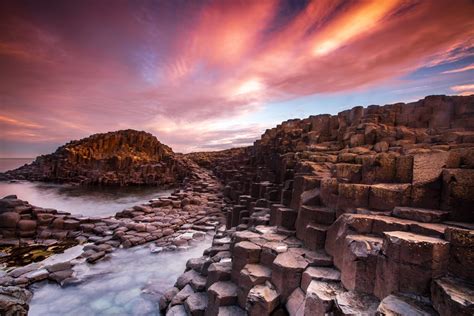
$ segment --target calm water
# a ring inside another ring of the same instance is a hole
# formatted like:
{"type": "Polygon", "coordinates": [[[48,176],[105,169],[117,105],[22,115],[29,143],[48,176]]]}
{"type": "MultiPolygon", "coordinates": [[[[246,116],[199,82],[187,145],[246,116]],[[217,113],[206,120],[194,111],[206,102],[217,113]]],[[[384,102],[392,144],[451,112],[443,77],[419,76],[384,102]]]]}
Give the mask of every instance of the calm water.
{"type": "Polygon", "coordinates": [[[165,290],[173,285],[180,274],[184,272],[185,264],[188,258],[199,257],[205,249],[211,245],[211,238],[207,236],[206,240],[197,242],[191,249],[155,254],[150,253],[149,247],[144,246],[127,249],[119,249],[114,252],[111,259],[92,265],[85,263],[76,266],[77,277],[86,280],[78,285],[62,288],[54,284],[45,284],[33,286],[34,295],[30,305],[29,315],[158,315],[158,299],[165,290]]]}
{"type": "Polygon", "coordinates": [[[27,164],[31,163],[34,159],[35,158],[0,158],[0,172],[4,172],[6,171],[15,169],[24,165],[27,164]]]}
{"type": "Polygon", "coordinates": [[[106,187],[63,185],[35,182],[21,181],[12,183],[8,182],[0,182],[0,197],[12,194],[16,194],[20,199],[28,201],[32,205],[66,211],[76,215],[93,216],[103,216],[112,215],[126,208],[142,203],[146,202],[153,198],[169,195],[173,190],[160,190],[155,187],[114,187],[110,188],[106,187]]]}

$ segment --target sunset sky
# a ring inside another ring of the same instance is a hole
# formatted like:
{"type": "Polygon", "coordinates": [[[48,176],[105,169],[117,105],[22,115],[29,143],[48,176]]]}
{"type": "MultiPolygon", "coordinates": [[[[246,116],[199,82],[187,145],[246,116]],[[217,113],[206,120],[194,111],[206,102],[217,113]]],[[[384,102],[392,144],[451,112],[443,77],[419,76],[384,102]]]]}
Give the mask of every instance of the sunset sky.
{"type": "Polygon", "coordinates": [[[0,157],[31,157],[50,152],[63,143],[95,133],[130,128],[148,131],[178,152],[221,149],[251,144],[266,130],[287,119],[325,113],[333,114],[354,106],[417,100],[431,94],[474,94],[474,2],[470,0],[366,1],[278,1],[274,0],[246,1],[231,0],[217,1],[134,1],[102,0],[35,1],[1,0],[0,8],[0,157]]]}

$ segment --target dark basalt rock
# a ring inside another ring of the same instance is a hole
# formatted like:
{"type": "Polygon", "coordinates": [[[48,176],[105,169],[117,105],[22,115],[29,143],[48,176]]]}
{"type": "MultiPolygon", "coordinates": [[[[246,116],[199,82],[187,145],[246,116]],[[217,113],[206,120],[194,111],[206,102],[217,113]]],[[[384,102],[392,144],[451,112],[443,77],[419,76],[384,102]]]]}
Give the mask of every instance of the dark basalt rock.
{"type": "Polygon", "coordinates": [[[161,143],[152,135],[143,131],[127,130],[98,134],[79,140],[70,142],[58,148],[54,153],[37,157],[33,163],[5,173],[0,175],[0,179],[6,180],[17,179],[65,183],[117,185],[156,185],[171,186],[176,184],[186,176],[188,167],[184,158],[180,155],[174,153],[171,148],[161,143]]]}

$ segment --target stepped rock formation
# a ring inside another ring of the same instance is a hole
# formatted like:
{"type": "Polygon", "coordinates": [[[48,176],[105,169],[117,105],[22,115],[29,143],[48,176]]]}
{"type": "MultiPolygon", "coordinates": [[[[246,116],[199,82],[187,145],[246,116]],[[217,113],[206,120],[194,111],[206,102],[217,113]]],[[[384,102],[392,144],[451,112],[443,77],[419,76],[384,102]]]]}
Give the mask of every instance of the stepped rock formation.
{"type": "Polygon", "coordinates": [[[217,231],[212,247],[206,250],[201,258],[189,260],[185,273],[160,301],[160,308],[169,315],[329,315],[474,315],[474,96],[430,96],[417,102],[382,106],[356,107],[333,116],[321,115],[287,121],[267,131],[250,147],[211,153],[194,153],[187,156],[205,167],[210,167],[225,185],[227,227],[217,231]],[[200,287],[189,280],[188,275],[200,280],[200,287]]]}
{"type": "MultiPolygon", "coordinates": [[[[202,257],[188,260],[185,271],[159,299],[159,310],[171,315],[474,315],[474,96],[430,96],[415,103],[359,107],[333,115],[321,115],[287,121],[265,132],[253,146],[208,153],[194,153],[183,156],[175,155],[149,134],[131,131],[94,135],[91,139],[105,139],[109,141],[77,141],[61,147],[57,153],[39,158],[35,163],[7,174],[8,176],[59,181],[71,181],[82,175],[83,183],[157,183],[186,169],[189,174],[174,194],[117,213],[113,218],[76,218],[70,214],[33,206],[12,196],[0,199],[0,241],[5,245],[19,246],[74,238],[77,243],[90,242],[81,257],[92,265],[118,247],[130,247],[152,242],[152,252],[185,247],[190,240],[215,231],[212,247],[205,250],[202,257]],[[163,163],[153,181],[148,182],[149,165],[163,163]]],[[[27,310],[28,293],[21,291],[22,287],[47,279],[65,285],[73,281],[71,265],[38,268],[35,264],[14,269],[0,279],[0,310],[27,310]]]]}
{"type": "Polygon", "coordinates": [[[151,134],[144,132],[132,130],[122,130],[120,131],[98,134],[76,141],[70,142],[58,148],[54,153],[40,156],[32,163],[1,175],[1,179],[24,179],[38,181],[48,181],[64,183],[123,185],[174,185],[185,177],[188,168],[184,159],[173,152],[171,148],[161,143],[151,134]]]}

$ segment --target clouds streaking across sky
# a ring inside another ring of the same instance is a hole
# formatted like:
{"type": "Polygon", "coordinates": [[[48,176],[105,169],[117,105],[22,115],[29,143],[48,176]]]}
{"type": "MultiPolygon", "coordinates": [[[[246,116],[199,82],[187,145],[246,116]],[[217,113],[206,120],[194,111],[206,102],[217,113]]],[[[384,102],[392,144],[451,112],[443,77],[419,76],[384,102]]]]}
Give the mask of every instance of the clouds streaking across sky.
{"type": "Polygon", "coordinates": [[[322,113],[335,113],[354,106],[416,100],[430,94],[471,94],[474,89],[474,8],[473,1],[368,1],[279,1],[273,0],[251,1],[91,1],[36,1],[5,0],[0,3],[0,157],[28,157],[50,152],[63,143],[95,133],[128,128],[149,131],[177,151],[214,150],[250,144],[269,128],[287,119],[322,113]]]}

